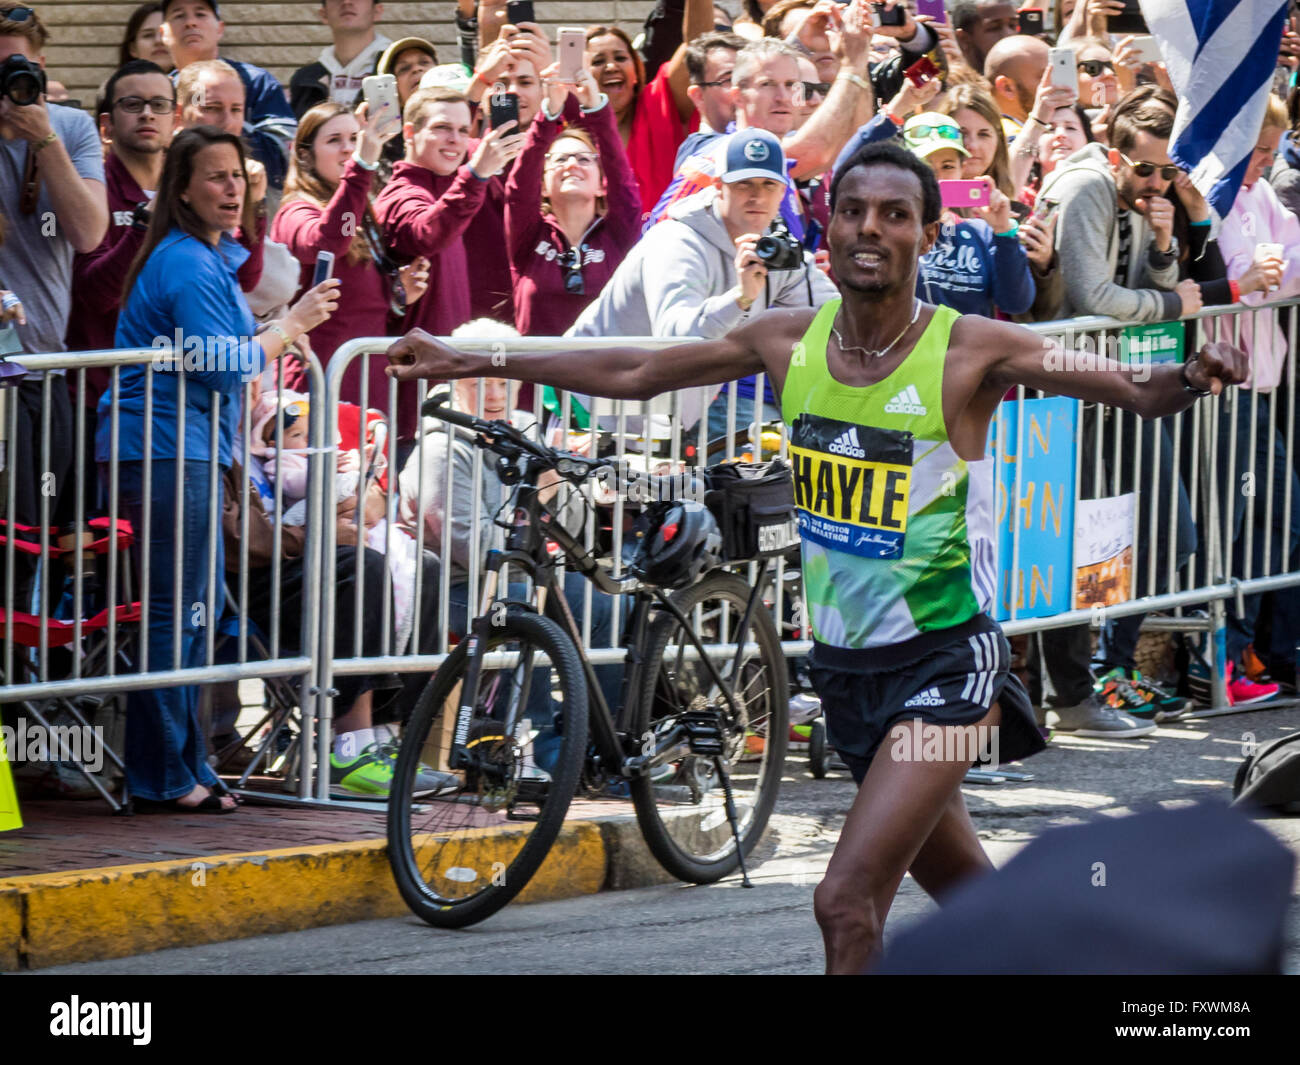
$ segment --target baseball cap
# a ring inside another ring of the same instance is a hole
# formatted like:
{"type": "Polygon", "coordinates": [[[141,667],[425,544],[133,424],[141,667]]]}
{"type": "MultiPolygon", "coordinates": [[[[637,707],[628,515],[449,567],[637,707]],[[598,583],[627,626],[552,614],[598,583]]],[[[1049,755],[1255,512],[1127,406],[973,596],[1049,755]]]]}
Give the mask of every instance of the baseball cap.
{"type": "Polygon", "coordinates": [[[950,116],[934,112],[925,112],[909,118],[903,127],[902,133],[906,147],[914,154],[923,159],[938,151],[948,149],[957,151],[962,157],[970,157],[964,146],[960,129],[950,116]]]}
{"type": "Polygon", "coordinates": [[[393,72],[392,68],[398,56],[409,49],[415,48],[423,51],[429,55],[435,64],[439,63],[434,45],[427,40],[415,37],[407,37],[399,40],[390,45],[382,54],[376,68],[376,72],[380,74],[388,74],[393,72]]]}
{"type": "Polygon", "coordinates": [[[467,92],[471,82],[472,74],[462,63],[448,63],[434,66],[423,73],[418,87],[422,89],[442,86],[446,86],[462,93],[467,92]]]}
{"type": "MultiPolygon", "coordinates": [[[[212,11],[215,18],[219,21],[221,20],[218,4],[215,0],[203,0],[212,11]]],[[[162,16],[165,22],[168,10],[177,0],[162,0],[162,16]]]]}
{"type": "Polygon", "coordinates": [[[785,155],[779,138],[771,132],[756,128],[735,131],[721,147],[719,162],[719,176],[723,182],[732,183],[751,178],[766,178],[787,182],[787,175],[785,155]]]}

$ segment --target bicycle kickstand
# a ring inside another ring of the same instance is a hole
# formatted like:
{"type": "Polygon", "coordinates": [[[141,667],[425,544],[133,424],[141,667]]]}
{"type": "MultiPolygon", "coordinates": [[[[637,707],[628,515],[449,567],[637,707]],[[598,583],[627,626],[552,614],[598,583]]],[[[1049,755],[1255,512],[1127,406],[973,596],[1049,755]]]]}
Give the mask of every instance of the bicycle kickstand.
{"type": "Polygon", "coordinates": [[[715,755],[714,764],[718,771],[724,792],[724,807],[733,837],[736,843],[740,870],[742,878],[742,887],[749,888],[755,887],[748,876],[742,842],[740,836],[736,811],[730,779],[723,758],[715,755]]]}

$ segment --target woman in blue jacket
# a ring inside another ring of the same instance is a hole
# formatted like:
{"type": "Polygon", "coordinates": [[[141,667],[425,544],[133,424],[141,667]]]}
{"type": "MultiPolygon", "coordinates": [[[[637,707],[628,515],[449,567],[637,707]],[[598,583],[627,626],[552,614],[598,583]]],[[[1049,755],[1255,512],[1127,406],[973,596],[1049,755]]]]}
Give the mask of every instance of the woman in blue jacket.
{"type": "MultiPolygon", "coordinates": [[[[290,311],[255,338],[255,323],[235,274],[248,253],[229,233],[241,224],[251,232],[251,207],[246,196],[245,154],[238,138],[207,125],[178,133],[169,148],[145,241],[127,277],[115,346],[176,351],[177,363],[157,358],[151,375],[145,365],[126,366],[100,401],[96,448],[98,462],[119,461],[119,495],[124,515],[143,534],[147,392],[152,381],[148,547],[147,670],[189,669],[204,665],[210,551],[214,542],[217,580],[224,573],[220,509],[210,509],[210,486],[230,464],[245,383],[261,372],[266,361],[280,357],[296,339],[329,317],[337,300],[337,281],[328,281],[306,293],[290,311]],[[110,417],[115,398],[118,414],[116,442],[110,417]],[[180,639],[172,643],[178,609],[180,639]],[[217,454],[211,454],[215,416],[217,454]]],[[[226,814],[236,805],[205,761],[205,743],[198,726],[196,686],[179,686],[129,693],[125,758],[128,784],[139,806],[226,814]]],[[[217,588],[211,598],[218,616],[224,596],[217,588]]]]}

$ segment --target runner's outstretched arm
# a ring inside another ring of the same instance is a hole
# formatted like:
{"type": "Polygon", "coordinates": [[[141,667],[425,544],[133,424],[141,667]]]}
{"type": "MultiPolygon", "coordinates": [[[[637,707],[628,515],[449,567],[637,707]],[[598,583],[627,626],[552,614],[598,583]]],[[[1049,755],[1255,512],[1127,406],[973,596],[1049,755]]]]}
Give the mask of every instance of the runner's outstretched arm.
{"type": "Polygon", "coordinates": [[[388,348],[388,373],[399,381],[422,379],[442,380],[469,377],[505,377],[616,399],[644,400],[668,391],[702,385],[715,385],[765,370],[762,357],[746,337],[752,327],[744,327],[719,339],[691,342],[659,350],[634,347],[582,348],[553,352],[475,354],[457,350],[416,328],[388,348]]]}
{"type": "Polygon", "coordinates": [[[1226,386],[1243,383],[1249,375],[1249,359],[1244,352],[1226,343],[1208,343],[1187,364],[1168,363],[1127,366],[1092,352],[1071,351],[1017,326],[979,318],[962,319],[963,344],[972,339],[978,348],[995,353],[985,372],[984,385],[999,394],[1016,385],[1127,409],[1149,419],[1167,416],[1188,409],[1198,397],[1184,386],[1219,395],[1226,386]],[[964,330],[973,328],[977,335],[971,338],[964,330]]]}

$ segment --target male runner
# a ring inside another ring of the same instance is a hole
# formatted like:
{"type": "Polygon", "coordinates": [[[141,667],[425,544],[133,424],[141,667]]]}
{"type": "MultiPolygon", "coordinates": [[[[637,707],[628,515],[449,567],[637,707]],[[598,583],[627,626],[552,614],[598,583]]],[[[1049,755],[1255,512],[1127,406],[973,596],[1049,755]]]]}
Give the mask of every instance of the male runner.
{"type": "Polygon", "coordinates": [[[830,973],[859,973],[881,946],[883,923],[905,871],[936,899],[966,877],[991,869],[964,805],[960,785],[972,759],[947,742],[964,725],[997,726],[1003,762],[1043,749],[1024,687],[1009,671],[1009,645],[990,615],[995,595],[993,472],[985,453],[990,417],[1014,384],[1133,410],[1147,418],[1169,415],[1246,378],[1246,356],[1225,344],[1210,344],[1186,365],[1157,365],[1143,384],[1114,363],[1097,370],[1072,369],[1035,334],[1015,325],[917,303],[917,262],[939,236],[940,192],[930,167],[896,145],[872,144],[852,155],[834,176],[828,243],[843,299],[811,309],[775,309],[720,339],[688,343],[655,352],[627,347],[510,356],[502,369],[488,355],[463,354],[416,330],[389,348],[390,373],[400,380],[498,375],[616,398],[643,400],[669,390],[723,382],[762,371],[770,375],[789,427],[813,645],[813,674],[833,741],[860,787],[814,902],[830,973]],[[889,739],[891,725],[914,718],[941,728],[945,751],[916,751],[889,739]]]}

